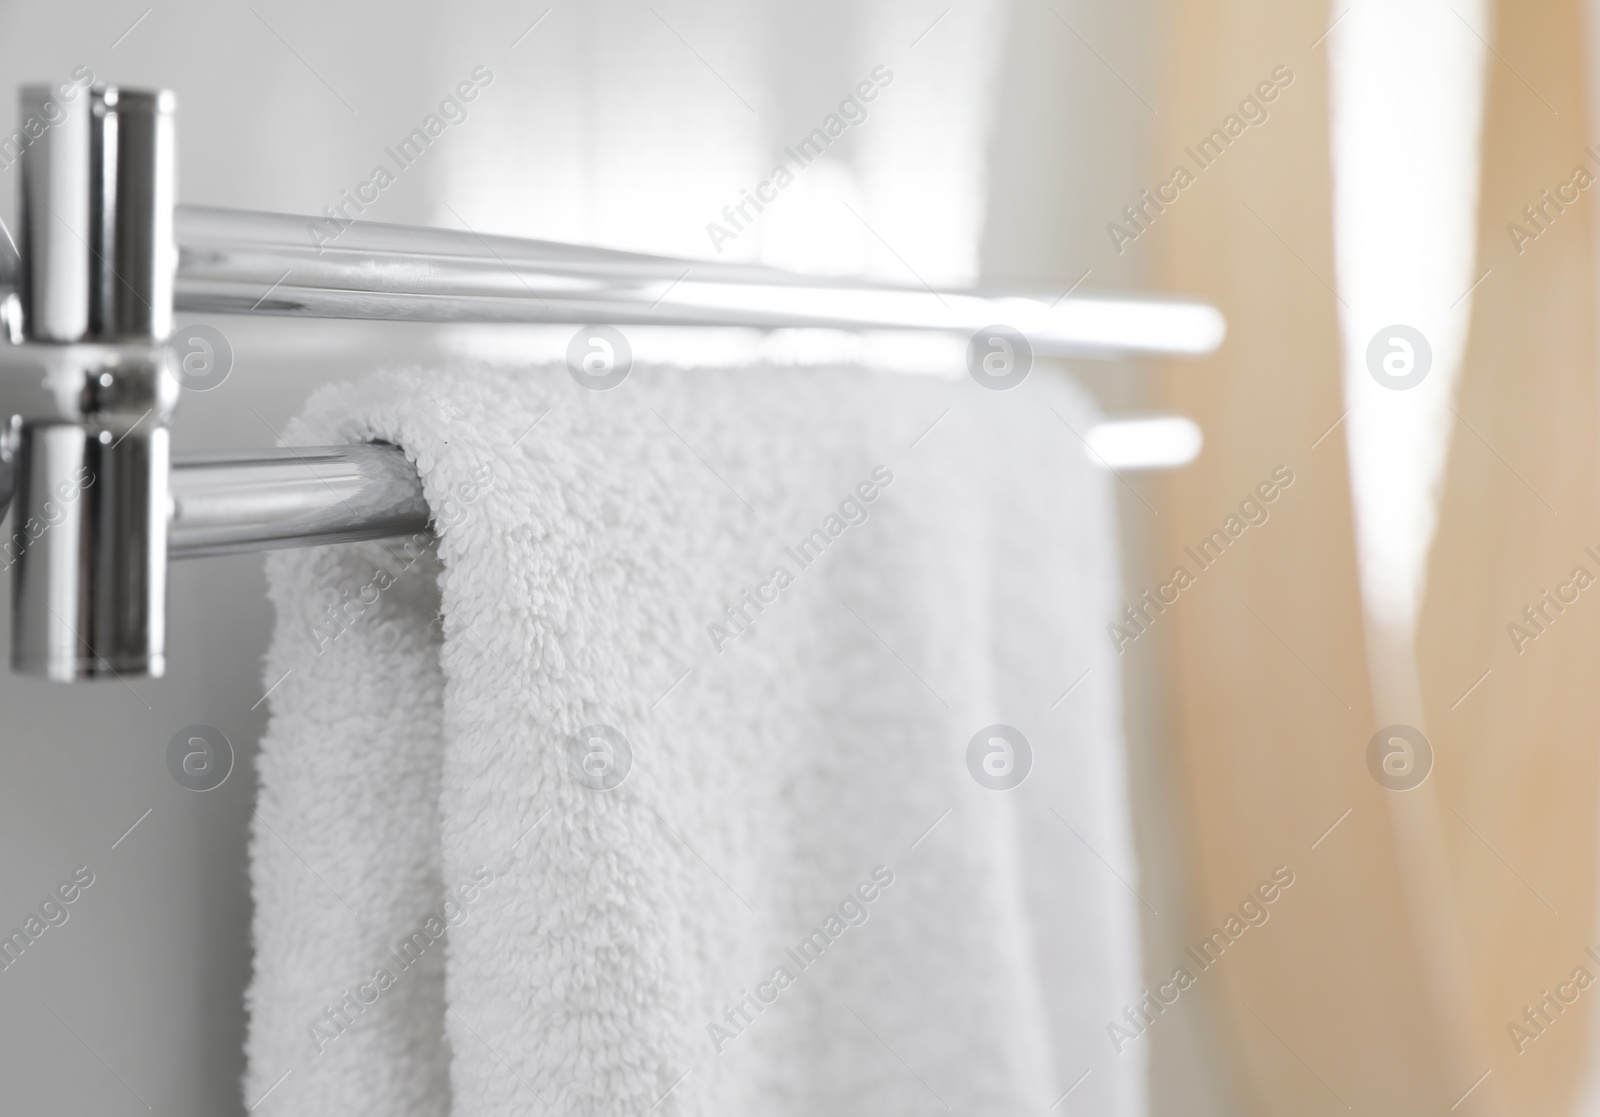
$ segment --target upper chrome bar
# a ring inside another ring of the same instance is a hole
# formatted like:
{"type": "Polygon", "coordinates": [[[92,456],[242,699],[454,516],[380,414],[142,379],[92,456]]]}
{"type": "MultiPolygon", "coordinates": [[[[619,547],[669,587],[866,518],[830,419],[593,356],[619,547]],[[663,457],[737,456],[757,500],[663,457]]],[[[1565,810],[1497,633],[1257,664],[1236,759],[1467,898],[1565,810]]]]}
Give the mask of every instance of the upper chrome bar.
{"type": "Polygon", "coordinates": [[[1103,356],[1126,354],[1204,355],[1220,345],[1225,329],[1221,314],[1208,305],[1182,301],[949,290],[801,276],[757,266],[652,256],[584,246],[440,229],[302,217],[186,205],[177,207],[177,309],[191,312],[447,322],[527,323],[915,330],[967,335],[998,324],[1024,333],[1038,356],[1103,356]]]}

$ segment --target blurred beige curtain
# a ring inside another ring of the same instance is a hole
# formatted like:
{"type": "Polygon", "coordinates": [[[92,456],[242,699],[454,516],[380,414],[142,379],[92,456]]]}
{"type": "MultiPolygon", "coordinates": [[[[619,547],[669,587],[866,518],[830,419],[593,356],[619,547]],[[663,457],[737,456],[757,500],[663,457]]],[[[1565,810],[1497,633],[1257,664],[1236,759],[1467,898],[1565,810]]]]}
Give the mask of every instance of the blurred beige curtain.
{"type": "Polygon", "coordinates": [[[1200,422],[1208,444],[1197,464],[1172,476],[1159,506],[1163,547],[1173,565],[1196,566],[1189,554],[1281,466],[1295,479],[1269,507],[1269,521],[1242,534],[1165,616],[1173,682],[1174,736],[1190,793],[1195,906],[1189,941],[1200,943],[1280,864],[1296,875],[1265,926],[1244,936],[1199,978],[1224,1009],[1247,1096],[1265,1113],[1367,1112],[1408,1117],[1449,1107],[1405,910],[1383,791],[1366,772],[1363,749],[1372,731],[1344,440],[1332,245],[1326,56],[1317,41],[1331,18],[1321,3],[1199,0],[1172,6],[1160,157],[1180,160],[1281,65],[1295,76],[1274,102],[1269,123],[1239,137],[1160,219],[1161,284],[1209,299],[1228,317],[1229,340],[1203,367],[1174,366],[1165,401],[1200,422]]]}
{"type": "Polygon", "coordinates": [[[1168,480],[1160,507],[1162,552],[1195,579],[1160,620],[1174,684],[1174,739],[1190,797],[1196,901],[1189,941],[1199,944],[1280,864],[1296,875],[1260,931],[1251,930],[1197,978],[1223,1007],[1242,1083],[1262,1113],[1568,1113],[1587,1033],[1581,1011],[1568,1010],[1519,1056],[1506,1027],[1584,964],[1594,905],[1600,559],[1596,504],[1596,400],[1592,385],[1593,262],[1587,191],[1516,252],[1506,226],[1597,161],[1585,155],[1580,22],[1575,3],[1501,3],[1487,109],[1478,272],[1495,269],[1478,289],[1443,511],[1417,648],[1424,709],[1437,760],[1432,782],[1416,792],[1385,791],[1367,771],[1366,747],[1376,728],[1357,579],[1342,417],[1331,219],[1325,32],[1340,12],[1322,3],[1200,0],[1171,7],[1156,173],[1184,164],[1196,179],[1152,224],[1162,287],[1211,299],[1229,317],[1229,341],[1204,367],[1173,367],[1164,399],[1202,423],[1208,446],[1198,464],[1168,480]],[[1295,77],[1270,106],[1271,116],[1213,152],[1198,145],[1282,66],[1295,77]],[[1243,502],[1282,466],[1295,477],[1266,508],[1271,518],[1233,536],[1243,502]],[[1518,654],[1507,629],[1532,605],[1557,618],[1518,654]],[[1596,586],[1559,614],[1541,602],[1584,565],[1596,586]],[[1229,537],[1220,559],[1198,546],[1219,528],[1229,537]]]}
{"type": "Polygon", "coordinates": [[[1435,778],[1454,891],[1500,1096],[1517,1114],[1568,1114],[1588,1049],[1588,1018],[1600,1000],[1600,984],[1557,1012],[1540,1035],[1523,1013],[1583,967],[1600,980],[1600,967],[1584,950],[1595,941],[1597,745],[1600,734],[1600,405],[1596,397],[1594,355],[1595,277],[1591,176],[1600,176],[1600,160],[1586,152],[1585,29],[1577,0],[1500,0],[1487,84],[1477,275],[1488,274],[1477,288],[1443,498],[1417,646],[1423,697],[1438,756],[1435,778]],[[1537,1039],[1510,1034],[1512,1023],[1537,1039]]]}
{"type": "Polygon", "coordinates": [[[1581,967],[1600,977],[1592,957],[1600,707],[1600,409],[1593,378],[1594,257],[1588,176],[1600,176],[1600,157],[1586,154],[1581,15],[1576,3],[1499,3],[1486,114],[1480,212],[1479,275],[1441,518],[1416,648],[1425,719],[1435,748],[1433,834],[1393,825],[1394,803],[1366,770],[1366,745],[1376,726],[1369,694],[1342,435],[1331,428],[1342,413],[1331,241],[1325,61],[1318,39],[1337,14],[1320,4],[1205,0],[1173,8],[1162,156],[1192,148],[1279,65],[1296,76],[1274,104],[1272,121],[1237,138],[1159,219],[1162,285],[1212,298],[1229,317],[1230,341],[1204,370],[1174,369],[1166,397],[1207,429],[1208,450],[1197,466],[1170,479],[1160,511],[1172,564],[1194,568],[1196,549],[1280,465],[1296,477],[1269,508],[1271,519],[1234,539],[1163,619],[1175,683],[1176,741],[1192,801],[1197,943],[1280,863],[1296,875],[1263,931],[1243,937],[1198,980],[1215,983],[1245,1084],[1263,1112],[1570,1113],[1589,1038],[1584,1003],[1531,1027],[1524,1013],[1581,967]],[[1464,954],[1430,941],[1446,919],[1464,954]],[[1407,885],[1437,905],[1419,914],[1407,885]]]}

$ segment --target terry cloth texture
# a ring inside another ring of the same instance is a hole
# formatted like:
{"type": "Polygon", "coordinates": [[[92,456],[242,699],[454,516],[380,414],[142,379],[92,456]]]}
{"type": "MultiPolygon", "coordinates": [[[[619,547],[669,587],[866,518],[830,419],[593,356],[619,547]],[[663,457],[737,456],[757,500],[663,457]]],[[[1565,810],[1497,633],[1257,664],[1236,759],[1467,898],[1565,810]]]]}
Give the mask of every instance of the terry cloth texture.
{"type": "Polygon", "coordinates": [[[1102,1031],[1137,985],[1135,903],[1107,865],[1133,880],[1111,648],[1103,633],[1113,598],[1109,496],[1073,434],[1092,418],[1078,391],[1039,372],[1016,391],[844,370],[648,371],[603,394],[577,387],[563,369],[393,371],[321,390],[286,436],[290,445],[389,440],[417,463],[438,535],[278,553],[267,564],[278,626],[263,674],[273,689],[252,842],[256,953],[244,1099],[261,1115],[795,1114],[1043,1113],[1091,1066],[1072,1100],[1130,1116],[1142,1108],[1140,1051],[1113,1058],[1102,1031]],[[1003,722],[1031,742],[1031,770],[1020,788],[992,791],[973,775],[998,746],[977,731],[1003,722]]]}

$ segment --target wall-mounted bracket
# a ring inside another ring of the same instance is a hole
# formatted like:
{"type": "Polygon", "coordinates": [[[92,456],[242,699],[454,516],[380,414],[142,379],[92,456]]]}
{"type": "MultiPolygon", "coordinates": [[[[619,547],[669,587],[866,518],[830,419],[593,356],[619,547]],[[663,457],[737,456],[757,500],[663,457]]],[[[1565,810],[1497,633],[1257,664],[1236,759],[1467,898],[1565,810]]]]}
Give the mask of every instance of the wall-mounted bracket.
{"type": "Polygon", "coordinates": [[[174,240],[173,96],[168,92],[137,92],[108,87],[83,88],[70,82],[21,90],[22,133],[30,139],[22,154],[18,233],[19,288],[4,310],[10,343],[0,342],[0,415],[5,419],[4,471],[13,489],[10,534],[0,546],[0,559],[13,570],[12,664],[15,670],[65,681],[113,673],[161,675],[164,661],[170,421],[179,390],[164,344],[171,329],[177,252],[174,240]]]}

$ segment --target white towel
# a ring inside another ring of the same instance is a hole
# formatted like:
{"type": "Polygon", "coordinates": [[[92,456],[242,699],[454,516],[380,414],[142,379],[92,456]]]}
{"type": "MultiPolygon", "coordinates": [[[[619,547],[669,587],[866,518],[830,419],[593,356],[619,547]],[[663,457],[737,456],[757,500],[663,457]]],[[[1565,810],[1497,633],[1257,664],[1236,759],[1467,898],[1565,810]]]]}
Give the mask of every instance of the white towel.
{"type": "MultiPolygon", "coordinates": [[[[1099,419],[1091,403],[1071,382],[1035,375],[1011,392],[979,394],[998,463],[992,525],[995,560],[993,590],[997,706],[1025,733],[1037,756],[1032,774],[1014,793],[1024,880],[1041,990],[1050,1019],[1057,1092],[1053,1114],[1143,1115],[1147,1106],[1148,1041],[1114,1046],[1106,1029],[1141,997],[1141,913],[1155,911],[1139,896],[1122,728],[1120,659],[1105,629],[1119,608],[1115,519],[1108,475],[1090,464],[1081,436],[1099,419]]],[[[1171,972],[1153,967],[1153,975],[1165,981],[1171,972]]]]}
{"type": "Polygon", "coordinates": [[[1080,397],[1040,374],[1015,393],[850,371],[642,372],[607,394],[577,388],[563,370],[391,372],[320,392],[288,436],[292,444],[388,439],[417,462],[440,536],[276,554],[268,568],[279,625],[265,671],[272,705],[252,847],[257,945],[245,1100],[261,1115],[778,1114],[1044,1113],[1093,1058],[1110,1112],[1135,1113],[1139,1055],[1112,1061],[1081,1030],[1129,981],[1138,928],[1126,898],[1059,849],[1068,820],[1101,855],[1127,863],[1110,657],[1089,651],[1109,602],[1106,497],[1064,424],[1086,421],[1080,397]],[[1014,792],[981,788],[968,769],[968,739],[994,722],[1015,725],[1035,740],[1034,773],[1014,792]],[[1113,962],[1102,981],[1068,988],[1084,968],[1073,950],[1113,962]],[[1082,661],[1101,673],[1090,686],[1050,709],[1082,661]]]}

